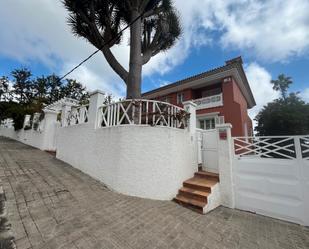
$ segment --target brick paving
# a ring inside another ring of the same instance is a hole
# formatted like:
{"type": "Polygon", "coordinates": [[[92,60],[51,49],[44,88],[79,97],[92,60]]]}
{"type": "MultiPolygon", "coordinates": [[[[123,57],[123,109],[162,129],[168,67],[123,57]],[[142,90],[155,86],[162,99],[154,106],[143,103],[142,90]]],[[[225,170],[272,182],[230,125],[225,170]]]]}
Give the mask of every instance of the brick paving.
{"type": "Polygon", "coordinates": [[[185,249],[204,248],[251,248],[276,248],[284,249],[309,248],[309,228],[245,212],[220,207],[206,215],[200,215],[168,201],[156,201],[125,196],[114,192],[92,178],[56,159],[52,155],[14,141],[4,138],[0,138],[0,176],[7,199],[8,218],[11,223],[17,249],[54,249],[58,248],[67,249],[88,249],[139,248],[143,249],[158,248],[181,248],[185,249]]]}

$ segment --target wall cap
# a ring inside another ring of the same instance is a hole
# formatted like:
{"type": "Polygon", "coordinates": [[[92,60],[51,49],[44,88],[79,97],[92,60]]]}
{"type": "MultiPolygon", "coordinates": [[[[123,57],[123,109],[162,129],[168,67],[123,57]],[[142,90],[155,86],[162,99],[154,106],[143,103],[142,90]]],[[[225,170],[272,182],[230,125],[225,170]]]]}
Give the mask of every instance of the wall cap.
{"type": "Polygon", "coordinates": [[[43,112],[46,114],[57,114],[60,112],[53,110],[43,109],[43,112]]]}
{"type": "Polygon", "coordinates": [[[224,123],[226,124],[218,124],[217,123],[216,128],[232,128],[233,127],[232,124],[228,123],[224,123]]]}
{"type": "Polygon", "coordinates": [[[89,95],[90,96],[97,94],[100,94],[105,95],[105,92],[102,91],[97,89],[97,90],[90,92],[89,95]]]}
{"type": "Polygon", "coordinates": [[[188,100],[190,101],[185,101],[181,103],[185,106],[186,105],[190,105],[195,107],[198,105],[193,102],[194,101],[188,100]]]}

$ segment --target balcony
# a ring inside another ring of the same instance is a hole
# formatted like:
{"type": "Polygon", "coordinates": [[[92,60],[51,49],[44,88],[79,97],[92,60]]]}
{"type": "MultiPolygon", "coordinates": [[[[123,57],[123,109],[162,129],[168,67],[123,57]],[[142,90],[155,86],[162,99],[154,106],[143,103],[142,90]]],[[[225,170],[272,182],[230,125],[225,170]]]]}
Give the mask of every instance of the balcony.
{"type": "Polygon", "coordinates": [[[223,106],[223,97],[222,93],[219,94],[207,97],[197,99],[193,100],[192,101],[197,105],[196,109],[198,110],[203,109],[216,107],[223,106]]]}

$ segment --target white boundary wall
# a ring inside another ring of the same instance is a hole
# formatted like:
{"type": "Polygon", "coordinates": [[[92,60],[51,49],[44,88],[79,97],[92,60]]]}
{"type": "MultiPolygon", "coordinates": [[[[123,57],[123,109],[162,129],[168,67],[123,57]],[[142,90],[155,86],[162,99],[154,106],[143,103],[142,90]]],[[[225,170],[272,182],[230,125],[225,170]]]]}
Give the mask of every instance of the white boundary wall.
{"type": "MultiPolygon", "coordinates": [[[[121,193],[134,196],[163,200],[169,200],[175,197],[183,181],[193,176],[198,167],[195,135],[196,125],[195,115],[197,106],[191,101],[183,105],[190,114],[189,128],[182,117],[184,109],[166,103],[146,100],[129,100],[128,106],[119,103],[111,104],[103,111],[102,104],[104,100],[104,94],[99,91],[91,92],[89,107],[78,107],[73,101],[59,101],[57,111],[45,111],[45,118],[37,131],[32,129],[28,130],[22,129],[16,132],[13,128],[0,128],[0,135],[8,137],[43,150],[56,150],[56,156],[76,168],[101,181],[111,188],[121,193]],[[147,125],[142,125],[142,106],[146,107],[146,115],[147,125]],[[137,107],[140,112],[138,125],[133,114],[137,107]],[[61,128],[57,120],[57,114],[61,107],[61,128]],[[104,124],[108,127],[102,127],[102,122],[106,117],[109,122],[104,124]],[[122,122],[125,117],[129,124],[122,122]],[[168,117],[165,116],[167,110],[168,117]]],[[[24,125],[29,124],[30,116],[26,114],[24,125]]]]}
{"type": "Polygon", "coordinates": [[[40,125],[40,129],[36,130],[31,129],[27,130],[22,129],[15,131],[13,127],[9,128],[5,127],[0,127],[0,136],[7,137],[13,139],[42,150],[51,151],[56,151],[56,134],[59,124],[56,119],[57,119],[57,113],[50,111],[45,111],[45,116],[40,125]]]}
{"type": "Polygon", "coordinates": [[[127,195],[163,200],[171,200],[176,194],[183,181],[193,176],[197,168],[196,153],[194,145],[195,141],[192,140],[188,130],[183,130],[166,127],[157,127],[128,125],[94,129],[91,124],[83,124],[79,125],[60,128],[57,137],[57,158],[66,162],[78,169],[101,181],[114,190],[127,195]]]}
{"type": "Polygon", "coordinates": [[[265,215],[298,223],[298,224],[309,225],[309,184],[309,163],[305,164],[300,163],[295,160],[277,159],[253,158],[234,159],[234,175],[235,206],[240,209],[254,212],[265,215]]]}
{"type": "Polygon", "coordinates": [[[241,209],[293,222],[304,225],[309,225],[309,160],[308,153],[309,137],[303,136],[287,137],[262,137],[234,138],[235,144],[235,151],[239,153],[234,155],[232,172],[235,197],[235,207],[241,209]]]}

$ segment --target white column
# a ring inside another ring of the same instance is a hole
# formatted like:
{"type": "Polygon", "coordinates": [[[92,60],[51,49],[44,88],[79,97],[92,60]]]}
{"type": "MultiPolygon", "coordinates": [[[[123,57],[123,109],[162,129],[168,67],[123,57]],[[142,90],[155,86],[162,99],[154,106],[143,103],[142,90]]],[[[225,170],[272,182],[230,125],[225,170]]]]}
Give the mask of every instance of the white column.
{"type": "Polygon", "coordinates": [[[62,105],[61,116],[61,126],[64,127],[68,126],[68,120],[69,112],[71,111],[72,107],[72,105],[66,104],[66,103],[62,105]]]}
{"type": "Polygon", "coordinates": [[[31,115],[25,115],[24,120],[23,128],[26,128],[24,127],[30,124],[30,121],[31,115]]]}
{"type": "Polygon", "coordinates": [[[183,101],[184,108],[189,114],[190,112],[190,117],[188,126],[191,136],[195,137],[196,129],[196,107],[197,105],[191,101],[185,101],[184,103],[183,101]]]}
{"type": "Polygon", "coordinates": [[[221,195],[222,205],[231,208],[235,208],[235,199],[233,179],[233,144],[231,133],[232,124],[224,124],[216,125],[216,129],[218,130],[218,162],[220,182],[220,189],[221,195]]]}
{"type": "Polygon", "coordinates": [[[99,90],[93,91],[95,92],[90,93],[90,100],[88,114],[88,123],[95,128],[97,128],[98,115],[98,111],[99,107],[103,105],[104,100],[105,96],[105,93],[99,90]]]}
{"type": "Polygon", "coordinates": [[[42,150],[55,151],[56,149],[56,136],[57,120],[58,112],[50,110],[44,110],[44,118],[43,123],[44,121],[44,126],[43,130],[44,136],[43,146],[42,150]]]}
{"type": "Polygon", "coordinates": [[[41,114],[37,112],[33,114],[32,126],[32,130],[33,129],[35,121],[36,122],[38,122],[41,114]]]}
{"type": "MultiPolygon", "coordinates": [[[[198,167],[199,164],[201,160],[201,150],[200,152],[201,146],[200,148],[201,145],[198,140],[197,136],[196,127],[196,107],[197,105],[191,101],[185,101],[187,102],[183,102],[184,108],[189,114],[190,112],[190,117],[188,125],[189,133],[190,131],[191,140],[193,144],[193,149],[194,149],[193,153],[194,157],[194,164],[198,167]]],[[[198,168],[197,167],[196,169],[197,170],[198,168]]]]}
{"type": "Polygon", "coordinates": [[[203,162],[202,159],[202,140],[203,142],[202,138],[203,134],[199,132],[196,133],[197,139],[197,153],[198,151],[197,159],[198,165],[202,167],[203,162]]]}

